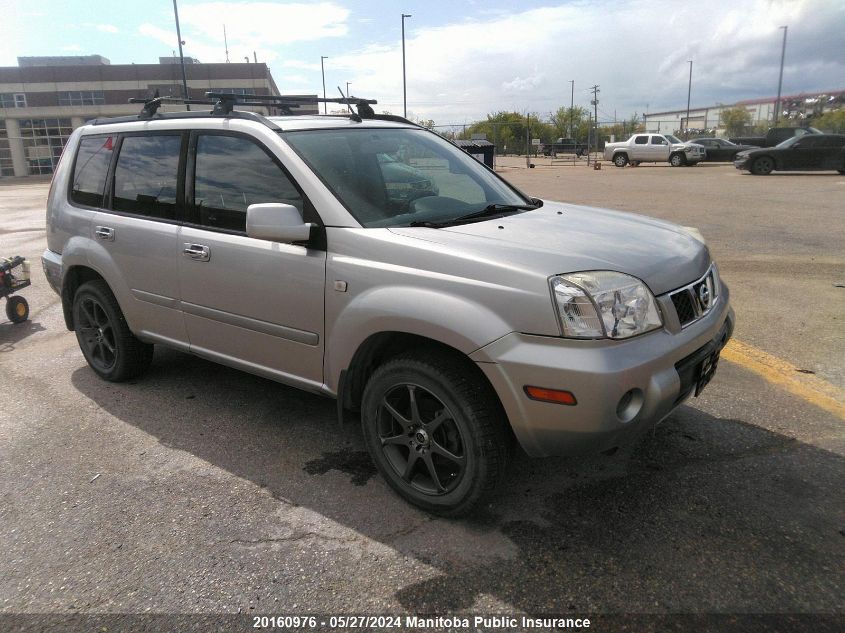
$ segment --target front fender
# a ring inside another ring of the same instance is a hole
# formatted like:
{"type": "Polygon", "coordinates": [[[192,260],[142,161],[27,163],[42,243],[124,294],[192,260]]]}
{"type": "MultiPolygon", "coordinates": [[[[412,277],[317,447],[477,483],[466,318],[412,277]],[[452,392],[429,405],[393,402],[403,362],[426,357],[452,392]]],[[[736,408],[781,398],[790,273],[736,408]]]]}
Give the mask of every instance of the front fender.
{"type": "Polygon", "coordinates": [[[337,393],[340,372],[349,366],[356,351],[370,336],[383,332],[401,332],[429,338],[468,354],[509,333],[512,329],[501,317],[483,305],[458,295],[429,289],[406,286],[382,286],[364,292],[352,298],[333,315],[332,322],[327,324],[327,334],[324,368],[326,385],[332,393],[337,393]]]}

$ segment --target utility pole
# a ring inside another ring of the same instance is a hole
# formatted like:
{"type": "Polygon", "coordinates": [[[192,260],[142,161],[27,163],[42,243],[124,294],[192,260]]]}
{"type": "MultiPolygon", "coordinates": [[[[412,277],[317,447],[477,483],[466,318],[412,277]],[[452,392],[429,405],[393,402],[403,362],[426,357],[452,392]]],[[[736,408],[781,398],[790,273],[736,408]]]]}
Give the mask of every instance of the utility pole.
{"type": "MultiPolygon", "coordinates": [[[[325,100],[326,98],[325,78],[324,65],[324,60],[328,58],[327,56],[321,56],[321,72],[322,76],[323,98],[325,100]]],[[[327,103],[324,101],[323,105],[324,105],[324,114],[327,114],[327,103]]]]}
{"type": "MultiPolygon", "coordinates": [[[[183,53],[183,42],[181,36],[177,5],[177,1],[173,0],[174,13],[177,32],[177,36],[179,45],[179,52],[180,62],[183,84],[183,91],[185,99],[189,98],[184,58],[183,53]]],[[[187,110],[190,110],[190,105],[187,105],[187,110]]]]}
{"type": "Polygon", "coordinates": [[[776,104],[775,103],[774,121],[773,125],[776,126],[781,112],[781,104],[780,106],[781,99],[782,83],[785,54],[786,43],[788,26],[782,26],[778,28],[783,29],[782,57],[781,57],[779,79],[776,104]]]}
{"type": "Polygon", "coordinates": [[[569,116],[569,132],[570,138],[575,139],[574,132],[574,80],[570,80],[569,82],[571,85],[571,102],[569,116]]]}
{"type": "Polygon", "coordinates": [[[348,98],[350,95],[349,90],[350,82],[347,81],[346,84],[346,97],[348,98]]]}
{"type": "Polygon", "coordinates": [[[594,85],[591,89],[593,93],[592,105],[594,106],[594,114],[593,118],[594,132],[593,137],[594,135],[595,150],[598,151],[598,129],[597,108],[598,100],[597,96],[600,91],[599,89],[599,85],[594,85]]]}
{"type": "Polygon", "coordinates": [[[413,16],[411,14],[401,14],[402,32],[402,58],[403,80],[403,116],[407,119],[407,103],[406,80],[406,68],[405,45],[405,19],[413,16]]]}
{"type": "Polygon", "coordinates": [[[685,129],[684,140],[688,140],[689,136],[690,122],[689,124],[690,110],[691,86],[693,60],[688,60],[689,66],[689,72],[688,95],[687,107],[686,116],[686,122],[685,129]]]}
{"type": "Polygon", "coordinates": [[[225,57],[225,62],[230,64],[229,55],[227,37],[226,28],[225,23],[223,26],[224,35],[225,57]]]}

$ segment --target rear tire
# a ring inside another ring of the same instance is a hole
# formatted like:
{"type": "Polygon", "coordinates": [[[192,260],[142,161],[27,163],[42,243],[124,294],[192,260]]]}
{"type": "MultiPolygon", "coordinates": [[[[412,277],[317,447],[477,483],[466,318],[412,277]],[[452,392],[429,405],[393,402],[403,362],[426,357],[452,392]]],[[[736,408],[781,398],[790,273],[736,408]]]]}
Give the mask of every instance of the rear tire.
{"type": "Polygon", "coordinates": [[[686,165],[686,160],[683,154],[679,153],[675,153],[670,156],[669,162],[672,167],[678,167],[686,165]]]}
{"type": "Polygon", "coordinates": [[[616,167],[623,168],[629,163],[628,158],[626,154],[620,154],[616,154],[613,158],[613,162],[616,167]]]}
{"type": "Polygon", "coordinates": [[[755,175],[768,175],[774,170],[774,163],[773,159],[767,156],[762,156],[754,160],[750,167],[750,172],[755,175]]]}
{"type": "Polygon", "coordinates": [[[6,307],[6,314],[9,320],[14,323],[21,323],[27,321],[29,314],[29,308],[27,300],[20,296],[12,296],[7,298],[6,307]]]}
{"type": "Polygon", "coordinates": [[[447,353],[432,351],[400,356],[388,361],[376,369],[368,380],[363,396],[361,414],[364,439],[371,456],[385,480],[405,500],[431,513],[452,517],[466,514],[494,490],[503,477],[510,453],[510,437],[505,416],[496,394],[475,368],[467,367],[465,361],[447,353]]]}
{"type": "Polygon", "coordinates": [[[127,380],[138,376],[148,368],[153,358],[153,345],[141,342],[130,330],[116,299],[107,284],[101,280],[95,280],[86,283],[79,287],[74,295],[73,310],[74,329],[81,349],[89,365],[97,375],[106,380],[116,382],[127,380]]]}

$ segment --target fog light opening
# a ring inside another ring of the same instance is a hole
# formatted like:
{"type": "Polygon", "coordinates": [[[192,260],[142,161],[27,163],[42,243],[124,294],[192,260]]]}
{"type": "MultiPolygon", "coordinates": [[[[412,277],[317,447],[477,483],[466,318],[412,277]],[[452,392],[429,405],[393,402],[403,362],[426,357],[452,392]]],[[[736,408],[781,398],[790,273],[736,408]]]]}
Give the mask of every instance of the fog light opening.
{"type": "Polygon", "coordinates": [[[617,406],[617,415],[620,420],[625,423],[629,422],[635,418],[641,410],[644,399],[643,392],[637,387],[626,392],[621,398],[617,406]]]}

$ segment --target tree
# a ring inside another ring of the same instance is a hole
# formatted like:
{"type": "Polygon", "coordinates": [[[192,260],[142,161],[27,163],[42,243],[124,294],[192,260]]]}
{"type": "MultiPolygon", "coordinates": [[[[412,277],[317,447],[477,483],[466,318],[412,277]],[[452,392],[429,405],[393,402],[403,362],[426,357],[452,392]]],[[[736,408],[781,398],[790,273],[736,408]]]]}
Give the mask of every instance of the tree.
{"type": "Polygon", "coordinates": [[[845,133],[845,108],[826,112],[811,120],[811,125],[827,133],[845,133]]]}
{"type": "Polygon", "coordinates": [[[752,122],[751,114],[745,108],[738,106],[722,109],[720,115],[721,124],[726,130],[727,136],[740,136],[744,134],[752,122]]]}
{"type": "Polygon", "coordinates": [[[587,122],[588,116],[588,112],[584,107],[576,106],[572,108],[562,107],[550,115],[551,124],[554,128],[556,134],[555,138],[562,137],[573,137],[577,140],[581,140],[582,126],[585,130],[590,126],[587,122]]]}

